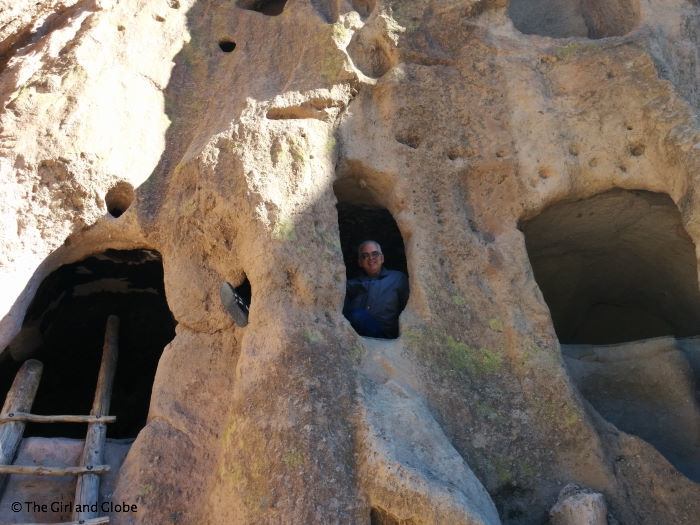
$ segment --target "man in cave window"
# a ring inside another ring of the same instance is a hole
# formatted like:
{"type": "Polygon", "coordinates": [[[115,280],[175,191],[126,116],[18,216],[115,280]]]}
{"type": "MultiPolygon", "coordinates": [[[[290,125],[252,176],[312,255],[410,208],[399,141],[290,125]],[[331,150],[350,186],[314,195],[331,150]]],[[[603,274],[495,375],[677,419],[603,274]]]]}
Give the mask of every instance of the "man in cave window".
{"type": "Polygon", "coordinates": [[[347,282],[346,296],[343,313],[359,335],[380,338],[398,338],[398,317],[405,307],[409,296],[409,289],[408,278],[404,273],[383,267],[384,257],[380,246],[376,241],[366,240],[358,246],[358,263],[364,274],[347,282]]]}

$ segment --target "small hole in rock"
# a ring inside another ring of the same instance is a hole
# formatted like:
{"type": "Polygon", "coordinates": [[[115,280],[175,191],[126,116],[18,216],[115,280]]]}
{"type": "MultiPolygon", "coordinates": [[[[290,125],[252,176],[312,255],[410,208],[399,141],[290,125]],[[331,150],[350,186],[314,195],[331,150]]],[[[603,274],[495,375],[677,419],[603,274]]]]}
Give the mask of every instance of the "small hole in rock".
{"type": "Polygon", "coordinates": [[[634,156],[640,156],[644,154],[645,150],[645,145],[643,144],[635,144],[630,147],[630,153],[634,156]]]}
{"type": "Polygon", "coordinates": [[[220,49],[224,52],[228,53],[232,52],[235,48],[236,47],[236,43],[232,41],[228,40],[221,40],[218,44],[220,49]]]}
{"type": "Polygon", "coordinates": [[[129,183],[125,181],[120,181],[110,189],[105,196],[105,203],[108,211],[111,216],[117,218],[121,216],[130,206],[135,198],[135,194],[133,186],[129,183]]]}
{"type": "Polygon", "coordinates": [[[419,135],[412,131],[399,131],[395,136],[396,141],[409,147],[412,149],[416,149],[420,146],[422,139],[419,135]]]}

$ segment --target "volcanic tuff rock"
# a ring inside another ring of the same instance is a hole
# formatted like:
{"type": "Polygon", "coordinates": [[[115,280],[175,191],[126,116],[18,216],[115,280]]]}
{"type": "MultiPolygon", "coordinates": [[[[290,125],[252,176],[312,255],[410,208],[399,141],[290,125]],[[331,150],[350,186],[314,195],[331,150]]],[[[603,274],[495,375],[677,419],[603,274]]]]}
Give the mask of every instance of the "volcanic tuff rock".
{"type": "MultiPolygon", "coordinates": [[[[604,494],[610,514],[622,523],[692,523],[700,512],[700,486],[676,470],[652,445],[606,421],[569,378],[550,313],[536,281],[520,227],[553,203],[581,200],[617,188],[669,195],[690,243],[700,243],[700,137],[698,129],[698,3],[693,0],[586,0],[555,3],[537,0],[317,0],[259,1],[169,0],[0,0],[0,222],[1,350],[43,336],[20,334],[24,315],[42,280],[60,266],[109,249],[146,248],[161,253],[168,304],[178,324],[175,338],[163,351],[153,387],[149,417],[121,468],[114,498],[139,502],[139,514],[111,516],[114,523],[442,523],[458,515],[463,523],[542,523],[562,487],[571,482],[604,494]],[[405,243],[412,296],[401,318],[401,336],[395,342],[370,342],[355,334],[341,314],[345,277],[336,202],[384,208],[393,215],[405,243]],[[249,326],[237,329],[219,303],[220,282],[242,283],[245,276],[253,287],[249,326]],[[523,15],[530,12],[548,13],[537,20],[523,15]]],[[[697,386],[698,368],[676,367],[686,373],[697,386]]],[[[698,412],[692,389],[683,406],[698,412]]],[[[617,228],[613,215],[602,227],[617,228]]]]}

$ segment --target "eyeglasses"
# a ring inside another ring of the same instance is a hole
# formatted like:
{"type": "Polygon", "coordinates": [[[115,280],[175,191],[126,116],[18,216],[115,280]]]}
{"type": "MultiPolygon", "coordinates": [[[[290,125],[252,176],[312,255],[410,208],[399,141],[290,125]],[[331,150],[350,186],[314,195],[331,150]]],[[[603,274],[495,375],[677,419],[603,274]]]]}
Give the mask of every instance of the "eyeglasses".
{"type": "Polygon", "coordinates": [[[360,259],[362,260],[366,260],[370,258],[376,258],[383,254],[380,253],[382,252],[377,251],[374,251],[370,252],[364,252],[360,254],[360,259]]]}

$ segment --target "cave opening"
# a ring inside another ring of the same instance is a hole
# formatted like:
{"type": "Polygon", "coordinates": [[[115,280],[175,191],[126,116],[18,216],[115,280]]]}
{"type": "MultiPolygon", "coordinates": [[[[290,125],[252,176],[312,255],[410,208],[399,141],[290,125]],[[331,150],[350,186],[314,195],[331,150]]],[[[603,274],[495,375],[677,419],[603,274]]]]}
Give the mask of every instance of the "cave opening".
{"type": "Polygon", "coordinates": [[[358,263],[358,247],[364,240],[373,240],[379,243],[385,258],[384,264],[387,268],[408,274],[404,243],[401,233],[391,213],[384,208],[358,204],[338,202],[337,206],[341,247],[346,268],[346,276],[349,280],[363,273],[358,263]]]}
{"type": "MultiPolygon", "coordinates": [[[[353,169],[341,170],[341,175],[334,185],[334,191],[338,201],[337,206],[340,243],[346,270],[347,281],[366,275],[358,261],[358,248],[363,241],[371,240],[379,244],[384,258],[383,268],[401,272],[408,277],[408,268],[404,243],[402,234],[393,216],[379,201],[375,196],[383,194],[380,188],[369,188],[361,181],[365,180],[353,169]]],[[[404,309],[408,291],[407,282],[402,293],[394,289],[391,293],[398,293],[396,304],[400,312],[404,309]]],[[[398,329],[394,316],[392,329],[385,328],[384,334],[375,337],[392,338],[398,337],[398,329]]],[[[381,186],[383,178],[374,176],[374,182],[381,186]]],[[[350,304],[346,296],[346,306],[351,309],[350,304]]],[[[355,325],[356,330],[361,330],[355,325]]]]}
{"type": "Polygon", "coordinates": [[[532,219],[520,221],[535,278],[549,308],[569,376],[582,394],[601,416],[625,432],[638,436],[654,446],[670,463],[691,480],[700,480],[700,404],[700,338],[700,304],[695,246],[683,226],[679,211],[668,195],[649,192],[615,189],[583,200],[554,204],[532,219]]]}
{"type": "Polygon", "coordinates": [[[267,16],[277,16],[281,14],[286,6],[287,0],[239,0],[238,6],[248,10],[259,12],[267,16]]]}
{"type": "MultiPolygon", "coordinates": [[[[67,414],[89,414],[95,392],[107,317],[112,313],[120,317],[119,354],[111,401],[110,415],[115,415],[118,421],[108,426],[108,438],[134,438],[146,423],[155,372],[163,349],[174,337],[176,323],[165,299],[162,258],[158,252],[151,250],[111,250],[60,267],[43,280],[27,311],[20,334],[10,343],[9,351],[14,359],[4,362],[0,370],[0,388],[4,393],[8,391],[17,370],[25,359],[34,358],[44,363],[44,371],[31,413],[46,415],[67,414]]],[[[85,439],[85,426],[67,423],[30,424],[26,427],[25,436],[61,437],[85,439]]]]}
{"type": "Polygon", "coordinates": [[[700,334],[700,297],[694,244],[683,227],[678,209],[668,195],[642,191],[631,191],[616,189],[583,200],[554,204],[536,217],[520,223],[535,278],[549,307],[555,330],[561,343],[611,344],[668,335],[686,337],[700,334]]]}
{"type": "Polygon", "coordinates": [[[638,0],[510,0],[508,4],[508,14],[515,27],[522,33],[558,38],[575,37],[597,39],[607,37],[625,35],[637,25],[639,17],[639,7],[638,0]]]}

